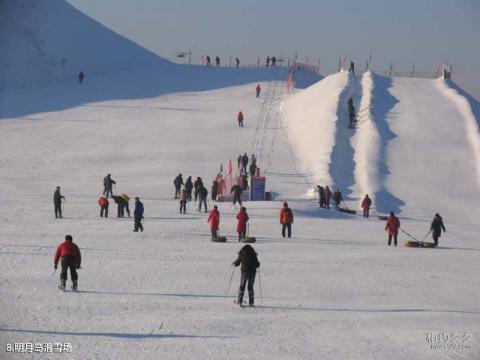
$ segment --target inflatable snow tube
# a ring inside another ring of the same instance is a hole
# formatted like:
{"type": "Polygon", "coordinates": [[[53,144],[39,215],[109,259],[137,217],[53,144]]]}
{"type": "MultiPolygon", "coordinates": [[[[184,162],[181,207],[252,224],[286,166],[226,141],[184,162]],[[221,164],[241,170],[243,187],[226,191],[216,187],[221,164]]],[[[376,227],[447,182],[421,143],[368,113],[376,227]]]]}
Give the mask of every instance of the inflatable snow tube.
{"type": "Polygon", "coordinates": [[[356,214],[356,211],[354,210],[349,209],[340,207],[338,209],[339,212],[351,214],[356,214]]]}
{"type": "Polygon", "coordinates": [[[245,243],[254,243],[256,242],[256,238],[254,237],[245,237],[241,239],[240,242],[245,243]]]}
{"type": "Polygon", "coordinates": [[[388,216],[379,215],[378,218],[379,220],[386,221],[388,220],[388,216]]]}
{"type": "Polygon", "coordinates": [[[222,237],[218,237],[214,238],[211,239],[212,242],[216,242],[225,243],[227,240],[227,238],[223,236],[222,237]]]}
{"type": "Polygon", "coordinates": [[[417,241],[406,241],[405,244],[406,247],[421,247],[421,243],[417,241]]]}

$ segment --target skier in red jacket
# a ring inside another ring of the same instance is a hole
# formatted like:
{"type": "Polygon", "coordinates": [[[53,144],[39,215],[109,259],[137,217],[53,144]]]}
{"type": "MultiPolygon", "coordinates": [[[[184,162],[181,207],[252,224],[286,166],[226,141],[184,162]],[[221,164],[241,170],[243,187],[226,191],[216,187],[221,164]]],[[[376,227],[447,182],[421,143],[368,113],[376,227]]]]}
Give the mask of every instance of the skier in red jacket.
{"type": "Polygon", "coordinates": [[[61,271],[60,278],[61,282],[59,287],[61,290],[65,290],[67,277],[67,271],[69,267],[70,269],[71,279],[73,284],[72,285],[72,290],[75,291],[77,290],[77,285],[78,275],[76,269],[79,269],[81,264],[81,255],[80,250],[77,245],[73,243],[73,239],[71,235],[66,235],[65,240],[62,244],[59,245],[56,251],[54,259],[54,268],[57,269],[58,263],[60,259],[61,267],[61,271]]]}
{"type": "Polygon", "coordinates": [[[246,207],[241,207],[240,211],[239,212],[236,217],[238,221],[237,224],[238,241],[242,241],[240,240],[246,236],[247,221],[248,222],[249,221],[249,217],[246,211],[246,207]]]}
{"type": "Polygon", "coordinates": [[[215,205],[213,209],[210,213],[207,222],[210,223],[210,227],[212,235],[212,239],[214,239],[218,237],[218,233],[220,218],[220,214],[218,210],[218,207],[215,205]]]}
{"type": "Polygon", "coordinates": [[[372,203],[371,198],[370,200],[368,193],[363,200],[361,204],[361,206],[363,210],[363,217],[369,218],[369,210],[372,203]]]}
{"type": "Polygon", "coordinates": [[[397,246],[397,242],[398,230],[400,227],[400,223],[399,219],[395,216],[394,212],[390,212],[390,215],[387,221],[385,228],[386,231],[388,231],[388,245],[391,246],[392,235],[394,239],[394,246],[397,246]]]}

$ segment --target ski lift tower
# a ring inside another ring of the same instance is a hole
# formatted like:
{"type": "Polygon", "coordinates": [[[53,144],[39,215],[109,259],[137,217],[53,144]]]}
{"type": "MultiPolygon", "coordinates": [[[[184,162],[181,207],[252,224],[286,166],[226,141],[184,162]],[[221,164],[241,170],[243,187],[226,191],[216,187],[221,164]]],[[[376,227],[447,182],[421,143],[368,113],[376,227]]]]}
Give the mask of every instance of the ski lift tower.
{"type": "Polygon", "coordinates": [[[188,56],[188,63],[190,66],[191,62],[191,57],[192,51],[190,50],[186,51],[177,52],[176,55],[177,58],[181,58],[186,59],[187,54],[188,56]]]}

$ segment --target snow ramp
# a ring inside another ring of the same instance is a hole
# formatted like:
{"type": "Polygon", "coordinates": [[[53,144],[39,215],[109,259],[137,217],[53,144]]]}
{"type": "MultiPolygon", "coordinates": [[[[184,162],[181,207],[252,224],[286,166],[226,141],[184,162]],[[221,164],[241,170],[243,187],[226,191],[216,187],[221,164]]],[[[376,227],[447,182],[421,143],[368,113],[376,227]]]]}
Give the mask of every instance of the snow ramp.
{"type": "Polygon", "coordinates": [[[478,219],[479,212],[477,207],[480,199],[479,190],[478,124],[468,102],[460,93],[456,92],[443,80],[400,78],[387,78],[373,74],[373,97],[371,107],[371,115],[380,136],[378,162],[364,166],[377,166],[375,202],[379,211],[399,210],[406,216],[416,218],[428,218],[437,212],[450,218],[460,218],[468,221],[478,219]]]}
{"type": "Polygon", "coordinates": [[[334,182],[330,169],[333,148],[336,144],[337,123],[339,120],[337,115],[340,99],[349,82],[348,74],[344,72],[326,77],[321,81],[296,94],[285,101],[282,111],[291,145],[297,158],[299,171],[310,174],[308,181],[312,189],[317,184],[333,184],[334,182]]]}

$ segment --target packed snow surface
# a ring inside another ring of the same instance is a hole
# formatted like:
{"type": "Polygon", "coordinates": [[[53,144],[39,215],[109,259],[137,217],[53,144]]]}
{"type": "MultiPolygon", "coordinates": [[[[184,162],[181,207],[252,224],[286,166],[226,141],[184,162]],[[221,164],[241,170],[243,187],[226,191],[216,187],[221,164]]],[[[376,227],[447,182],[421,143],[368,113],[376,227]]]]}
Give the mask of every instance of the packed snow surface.
{"type": "Polygon", "coordinates": [[[310,88],[287,94],[286,72],[175,66],[157,59],[153,65],[139,62],[134,70],[107,71],[88,76],[80,85],[75,76],[34,84],[1,86],[0,99],[0,359],[321,359],[480,359],[479,217],[478,150],[478,104],[446,81],[388,78],[369,73],[356,77],[343,72],[327,77],[310,88]],[[237,156],[244,153],[255,154],[274,201],[244,202],[250,217],[249,234],[258,238],[254,247],[261,263],[255,286],[256,308],[240,308],[233,303],[238,287],[240,272],[230,266],[242,245],[236,241],[236,209],[229,203],[217,203],[221,214],[220,233],[228,238],[228,243],[211,243],[206,213],[196,211],[194,202],[188,204],[187,214],[180,216],[172,182],[176,175],[202,177],[209,190],[214,175],[232,159],[235,174],[237,156]],[[109,219],[100,219],[97,201],[103,189],[102,179],[109,172],[117,182],[115,192],[140,197],[145,206],[145,233],[134,233],[132,218],[116,218],[116,205],[111,202],[109,219]],[[400,231],[398,247],[387,247],[384,225],[375,215],[396,211],[405,231],[420,240],[427,234],[434,213],[442,214],[447,229],[437,249],[416,249],[402,246],[409,236],[400,231]],[[53,273],[53,253],[66,234],[71,234],[83,253],[82,267],[79,271],[79,292],[58,292],[59,272],[53,273]],[[366,191],[371,194],[375,206],[369,219],[319,208],[312,191],[317,184],[341,187],[347,206],[357,210],[366,191]],[[72,354],[21,354],[5,351],[8,343],[71,343],[72,354]],[[292,239],[280,237],[279,210],[287,200],[295,215],[292,239]],[[66,198],[63,219],[54,219],[52,196],[57,184],[66,198]],[[442,347],[439,333],[471,336],[458,347],[442,347]],[[356,129],[348,129],[346,101],[351,97],[359,114],[356,129]],[[239,128],[235,117],[240,109],[245,115],[245,128],[239,128]],[[257,81],[263,89],[260,98],[254,98],[257,81]]]}

